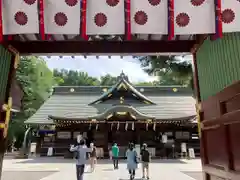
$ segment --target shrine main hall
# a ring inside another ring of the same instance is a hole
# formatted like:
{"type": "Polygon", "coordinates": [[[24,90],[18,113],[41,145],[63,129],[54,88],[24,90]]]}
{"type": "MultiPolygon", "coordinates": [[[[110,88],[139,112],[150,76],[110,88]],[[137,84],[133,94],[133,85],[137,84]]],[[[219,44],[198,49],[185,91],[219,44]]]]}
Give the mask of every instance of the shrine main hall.
{"type": "Polygon", "coordinates": [[[35,114],[25,122],[29,126],[37,127],[37,137],[33,140],[37,142],[37,153],[46,157],[49,147],[53,147],[53,156],[67,156],[70,145],[76,143],[76,137],[80,134],[86,139],[87,143],[93,142],[97,148],[98,157],[108,157],[109,148],[116,142],[119,146],[120,150],[120,156],[124,157],[129,142],[133,142],[139,146],[143,143],[147,143],[153,156],[157,157],[172,156],[173,148],[176,153],[181,151],[181,143],[186,143],[188,148],[194,148],[196,153],[200,151],[196,118],[195,101],[191,88],[176,86],[134,86],[125,74],[121,73],[115,85],[111,87],[99,86],[55,87],[52,94],[35,114]]]}

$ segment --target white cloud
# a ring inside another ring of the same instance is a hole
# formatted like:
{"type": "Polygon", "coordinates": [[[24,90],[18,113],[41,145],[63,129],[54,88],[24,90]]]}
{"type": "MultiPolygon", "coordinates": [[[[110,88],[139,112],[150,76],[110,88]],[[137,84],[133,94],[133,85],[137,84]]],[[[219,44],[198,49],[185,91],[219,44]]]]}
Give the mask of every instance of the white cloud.
{"type": "Polygon", "coordinates": [[[61,58],[55,56],[50,58],[44,57],[45,61],[46,59],[47,64],[50,69],[68,69],[82,71],[86,72],[91,76],[95,77],[99,77],[106,74],[110,74],[113,76],[117,76],[123,71],[129,78],[132,82],[152,81],[156,80],[156,78],[150,76],[143,71],[138,60],[132,58],[131,56],[125,57],[122,59],[118,56],[112,56],[110,60],[107,56],[100,56],[98,60],[95,56],[88,56],[86,59],[82,56],[76,56],[74,59],[68,56],[63,56],[65,57],[61,58]]]}

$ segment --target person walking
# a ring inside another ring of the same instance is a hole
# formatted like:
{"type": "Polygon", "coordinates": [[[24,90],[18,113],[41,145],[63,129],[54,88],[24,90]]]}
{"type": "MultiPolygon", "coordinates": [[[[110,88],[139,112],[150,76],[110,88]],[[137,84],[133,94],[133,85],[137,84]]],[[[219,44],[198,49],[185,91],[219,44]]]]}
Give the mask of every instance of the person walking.
{"type": "Polygon", "coordinates": [[[73,152],[75,152],[76,166],[76,172],[77,180],[83,180],[83,176],[87,157],[87,153],[88,153],[92,152],[92,148],[87,148],[85,144],[85,141],[83,140],[79,140],[81,141],[74,146],[73,144],[70,148],[70,151],[73,152]]]}
{"type": "Polygon", "coordinates": [[[114,143],[113,147],[112,145],[112,156],[114,169],[118,169],[118,162],[119,150],[119,146],[118,148],[117,143],[114,143]]]}
{"type": "Polygon", "coordinates": [[[138,160],[138,155],[134,148],[134,144],[132,142],[131,144],[130,142],[129,147],[126,153],[127,161],[127,168],[129,172],[130,178],[130,180],[133,180],[135,177],[135,172],[137,168],[138,160]]]}
{"type": "Polygon", "coordinates": [[[109,159],[112,160],[112,147],[110,147],[109,150],[109,159]]]}
{"type": "Polygon", "coordinates": [[[90,143],[90,147],[92,150],[92,152],[90,152],[90,160],[91,172],[93,172],[95,168],[95,164],[97,163],[97,152],[96,148],[93,143],[90,143]]]}
{"type": "Polygon", "coordinates": [[[141,150],[141,154],[140,152],[142,164],[142,169],[143,177],[141,178],[145,179],[145,176],[148,180],[149,178],[149,169],[150,155],[149,150],[147,148],[147,143],[146,145],[144,142],[143,147],[141,150]]]}

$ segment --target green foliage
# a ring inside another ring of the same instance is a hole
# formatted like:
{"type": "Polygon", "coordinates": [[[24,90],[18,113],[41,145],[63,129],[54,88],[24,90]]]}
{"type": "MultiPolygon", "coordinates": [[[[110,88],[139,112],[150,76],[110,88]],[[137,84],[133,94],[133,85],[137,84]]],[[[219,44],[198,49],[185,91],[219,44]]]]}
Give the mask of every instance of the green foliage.
{"type": "MultiPolygon", "coordinates": [[[[116,84],[117,82],[117,77],[111,76],[113,75],[107,74],[105,75],[100,77],[100,81],[96,78],[90,76],[86,73],[85,72],[71,71],[70,69],[70,71],[63,69],[59,70],[55,69],[53,72],[54,80],[54,84],[57,86],[112,86],[116,84]]],[[[158,83],[154,82],[139,82],[141,83],[137,83],[134,85],[141,86],[153,86],[158,83]]]]}
{"type": "Polygon", "coordinates": [[[108,74],[104,76],[101,76],[100,79],[100,85],[105,86],[111,86],[117,83],[117,77],[114,77],[109,74],[108,74]]]}
{"type": "Polygon", "coordinates": [[[153,81],[155,82],[140,82],[135,84],[135,86],[153,86],[157,85],[157,82],[153,81]]]}
{"type": "Polygon", "coordinates": [[[69,71],[65,69],[61,69],[61,70],[54,69],[53,73],[54,79],[54,84],[60,86],[92,86],[99,85],[100,83],[100,81],[96,78],[89,76],[88,73],[84,72],[75,71],[71,70],[69,71]]]}
{"type": "Polygon", "coordinates": [[[174,56],[148,56],[146,57],[136,57],[141,63],[141,65],[144,71],[151,75],[159,76],[159,85],[187,85],[192,86],[192,64],[189,62],[185,61],[181,61],[174,56]]]}
{"type": "Polygon", "coordinates": [[[24,121],[34,114],[38,109],[50,95],[53,84],[53,75],[51,71],[47,66],[43,58],[32,56],[27,57],[21,57],[20,61],[19,66],[16,73],[16,78],[18,82],[21,86],[23,88],[24,94],[22,102],[22,111],[17,113],[12,113],[12,120],[10,123],[8,134],[8,137],[10,141],[15,137],[16,139],[16,145],[20,146],[24,136],[25,128],[24,121]]]}

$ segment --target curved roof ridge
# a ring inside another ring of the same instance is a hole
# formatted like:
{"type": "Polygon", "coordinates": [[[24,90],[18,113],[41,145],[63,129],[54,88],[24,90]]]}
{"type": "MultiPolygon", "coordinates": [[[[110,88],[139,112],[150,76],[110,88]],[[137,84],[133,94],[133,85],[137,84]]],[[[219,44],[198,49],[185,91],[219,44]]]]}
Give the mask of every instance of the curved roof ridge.
{"type": "Polygon", "coordinates": [[[153,116],[144,114],[132,106],[122,105],[116,105],[118,106],[113,106],[110,108],[104,111],[103,113],[88,117],[88,118],[95,119],[104,119],[111,114],[115,112],[127,112],[131,113],[135,116],[136,116],[137,119],[156,119],[153,116]]]}
{"type": "Polygon", "coordinates": [[[102,99],[106,97],[110,94],[122,83],[124,83],[131,91],[144,100],[151,104],[156,104],[153,102],[148,98],[141,93],[129,82],[124,78],[121,78],[119,81],[106,92],[102,94],[99,98],[94,101],[88,104],[91,105],[92,105],[96,103],[102,99]]]}

